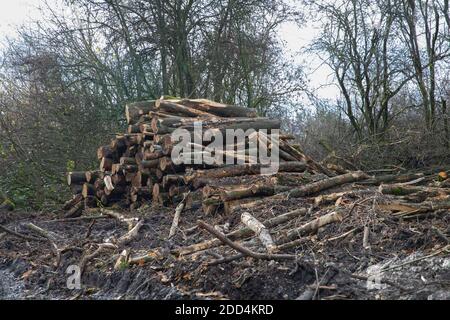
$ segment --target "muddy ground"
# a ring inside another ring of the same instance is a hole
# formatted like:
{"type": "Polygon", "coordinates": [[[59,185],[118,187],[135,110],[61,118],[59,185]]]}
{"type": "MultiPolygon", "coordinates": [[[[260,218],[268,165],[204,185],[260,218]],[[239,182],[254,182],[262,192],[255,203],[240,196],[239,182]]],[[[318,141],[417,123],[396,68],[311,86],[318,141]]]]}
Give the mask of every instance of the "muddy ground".
{"type": "MultiPolygon", "coordinates": [[[[0,230],[0,299],[306,299],[450,299],[450,252],[448,242],[450,217],[447,211],[411,220],[392,220],[388,213],[374,210],[374,203],[387,200],[374,189],[357,197],[343,197],[339,202],[317,208],[313,206],[313,199],[285,199],[266,203],[263,208],[253,208],[249,213],[262,220],[302,207],[312,208],[307,214],[274,229],[274,234],[288,228],[300,225],[332,210],[339,210],[348,214],[342,222],[325,226],[316,234],[305,237],[305,241],[288,252],[299,256],[296,261],[268,261],[245,257],[228,262],[210,266],[210,261],[237,254],[231,248],[223,246],[183,257],[175,257],[170,254],[171,249],[213,238],[209,233],[194,228],[198,219],[233,230],[239,227],[239,212],[230,216],[218,213],[206,217],[201,209],[185,211],[181,214],[180,228],[174,238],[167,240],[175,208],[144,208],[123,214],[144,219],[145,223],[137,239],[124,247],[103,252],[88,262],[81,277],[81,289],[68,289],[67,281],[71,275],[66,273],[70,266],[79,266],[83,257],[95,251],[99,244],[118,238],[127,232],[127,226],[113,218],[73,221],[56,221],[63,213],[0,212],[0,224],[21,234],[34,235],[24,224],[31,222],[51,233],[57,246],[62,251],[59,262],[50,243],[42,241],[25,240],[0,230]],[[123,248],[135,255],[147,252],[153,248],[159,248],[166,253],[163,258],[136,265],[124,265],[115,270],[114,265],[123,248]],[[361,226],[370,224],[370,248],[364,248],[361,226]]],[[[262,250],[255,239],[248,239],[240,243],[255,250],[262,250]]]]}

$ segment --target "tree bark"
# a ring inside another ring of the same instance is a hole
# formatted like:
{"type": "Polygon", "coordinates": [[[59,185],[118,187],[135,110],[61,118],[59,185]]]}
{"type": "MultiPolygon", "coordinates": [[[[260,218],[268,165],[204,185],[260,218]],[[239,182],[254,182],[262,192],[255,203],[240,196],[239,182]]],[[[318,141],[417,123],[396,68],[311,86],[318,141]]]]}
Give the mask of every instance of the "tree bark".
{"type": "Polygon", "coordinates": [[[340,185],[357,181],[363,180],[368,178],[368,175],[361,171],[356,171],[358,172],[354,172],[330,178],[316,182],[294,189],[289,192],[289,197],[295,198],[308,196],[321,191],[340,185]]]}
{"type": "Polygon", "coordinates": [[[269,231],[260,221],[255,218],[248,212],[244,212],[241,216],[242,223],[252,230],[259,239],[269,253],[273,253],[277,251],[277,247],[274,242],[271,236],[269,231]]]}

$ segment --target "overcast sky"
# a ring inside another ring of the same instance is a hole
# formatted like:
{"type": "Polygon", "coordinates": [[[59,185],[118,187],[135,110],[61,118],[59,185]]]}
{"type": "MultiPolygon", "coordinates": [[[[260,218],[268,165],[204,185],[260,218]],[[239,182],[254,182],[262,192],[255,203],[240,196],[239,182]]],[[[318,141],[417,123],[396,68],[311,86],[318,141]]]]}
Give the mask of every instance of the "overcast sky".
{"type": "MultiPolygon", "coordinates": [[[[324,98],[334,99],[338,94],[337,87],[331,86],[324,86],[330,83],[332,79],[330,75],[331,71],[325,66],[319,67],[319,63],[318,59],[298,54],[299,51],[306,46],[317,34],[318,30],[307,23],[305,27],[300,28],[294,23],[290,22],[284,24],[280,30],[280,37],[285,43],[286,54],[293,57],[299,63],[307,59],[307,65],[312,72],[310,75],[311,86],[317,88],[322,87],[315,92],[324,98]]],[[[39,19],[40,16],[38,8],[43,2],[43,0],[0,0],[0,38],[13,35],[15,26],[26,23],[34,19],[39,19]]]]}

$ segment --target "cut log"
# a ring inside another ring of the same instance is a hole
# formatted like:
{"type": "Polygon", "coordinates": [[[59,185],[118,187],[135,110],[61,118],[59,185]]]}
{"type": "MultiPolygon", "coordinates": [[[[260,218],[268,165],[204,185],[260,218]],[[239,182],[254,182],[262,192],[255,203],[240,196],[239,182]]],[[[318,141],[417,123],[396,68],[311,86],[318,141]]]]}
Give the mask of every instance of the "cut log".
{"type": "Polygon", "coordinates": [[[87,171],[85,172],[86,182],[93,184],[97,179],[102,179],[104,174],[103,172],[99,171],[87,171]]]}
{"type": "Polygon", "coordinates": [[[155,108],[158,110],[177,115],[181,115],[189,117],[208,117],[212,115],[202,111],[176,103],[172,101],[158,99],[155,103],[155,108]]]}
{"type": "Polygon", "coordinates": [[[104,172],[109,171],[111,171],[113,163],[113,160],[110,158],[103,157],[100,163],[100,171],[104,172]]]}
{"type": "Polygon", "coordinates": [[[247,186],[246,187],[232,190],[224,190],[220,192],[220,197],[222,201],[230,201],[235,200],[252,197],[263,196],[271,196],[278,193],[285,192],[293,188],[288,186],[268,185],[264,185],[256,184],[255,185],[247,186]]]}
{"type": "Polygon", "coordinates": [[[269,253],[273,253],[277,251],[277,247],[274,242],[271,236],[269,231],[260,221],[255,218],[248,212],[244,212],[241,216],[241,222],[254,232],[256,236],[258,236],[261,242],[269,253]]]}
{"type": "Polygon", "coordinates": [[[149,176],[141,171],[138,171],[134,176],[131,181],[131,186],[134,187],[138,188],[146,185],[147,184],[147,180],[149,177],[149,176]]]}
{"type": "Polygon", "coordinates": [[[89,196],[95,196],[96,191],[94,185],[86,183],[83,184],[82,194],[83,198],[87,198],[89,196]]]}
{"type": "Polygon", "coordinates": [[[153,202],[158,203],[160,199],[159,198],[160,193],[161,189],[160,184],[156,183],[153,184],[152,192],[153,202]]]}
{"type": "Polygon", "coordinates": [[[183,175],[169,174],[167,175],[165,175],[162,180],[162,187],[167,190],[171,185],[181,186],[186,184],[185,183],[184,177],[183,175]]]}
{"type": "Polygon", "coordinates": [[[303,153],[299,146],[295,147],[289,144],[282,140],[280,140],[279,148],[284,151],[293,156],[299,161],[305,161],[308,165],[309,166],[318,172],[321,173],[325,174],[330,177],[334,176],[335,174],[328,169],[317,162],[315,161],[311,158],[303,153]]]}
{"type": "Polygon", "coordinates": [[[125,114],[127,121],[128,124],[136,124],[139,120],[141,116],[147,114],[155,109],[154,107],[155,105],[155,101],[147,101],[131,103],[127,104],[125,108],[125,114]]]}
{"type": "Polygon", "coordinates": [[[293,198],[302,197],[308,196],[313,194],[342,184],[354,182],[366,179],[368,178],[367,174],[361,171],[349,173],[337,176],[316,182],[294,189],[289,192],[289,197],[293,198]]]}
{"type": "Polygon", "coordinates": [[[307,223],[300,227],[288,230],[285,235],[281,235],[276,241],[278,245],[284,243],[292,241],[305,235],[317,232],[318,229],[328,224],[342,221],[342,217],[339,213],[335,212],[330,213],[325,215],[317,218],[307,223]]]}
{"type": "Polygon", "coordinates": [[[111,178],[113,185],[124,185],[126,184],[126,180],[124,175],[118,174],[113,174],[111,177],[111,178]]]}
{"type": "Polygon", "coordinates": [[[143,152],[143,156],[142,159],[145,160],[153,160],[161,158],[165,155],[164,154],[162,150],[158,151],[151,152],[150,150],[146,150],[143,152]]]}
{"type": "Polygon", "coordinates": [[[119,163],[122,165],[136,165],[136,158],[126,157],[121,157],[119,163]]]}
{"type": "Polygon", "coordinates": [[[132,134],[141,133],[141,125],[133,124],[135,125],[129,125],[127,129],[127,133],[132,134]]]}
{"type": "Polygon", "coordinates": [[[103,180],[104,182],[105,188],[109,191],[107,192],[112,192],[110,191],[114,190],[114,185],[112,181],[112,179],[110,175],[106,175],[103,180]]]}
{"type": "Polygon", "coordinates": [[[68,210],[75,206],[75,205],[81,201],[82,201],[83,197],[82,194],[76,194],[78,195],[74,195],[74,197],[66,202],[64,204],[62,208],[64,211],[68,210]]]}
{"type": "Polygon", "coordinates": [[[84,172],[69,172],[67,175],[67,182],[69,186],[75,184],[82,184],[86,182],[86,173],[84,172]]]}
{"type": "MultiPolygon", "coordinates": [[[[264,166],[260,164],[251,165],[246,164],[242,165],[238,165],[230,166],[222,168],[206,170],[203,171],[199,170],[196,171],[192,174],[186,176],[186,181],[189,183],[193,182],[194,179],[199,178],[203,179],[207,178],[220,178],[236,176],[247,175],[251,175],[260,174],[261,170],[264,166]]],[[[306,168],[306,164],[303,162],[285,162],[279,164],[279,172],[303,172],[306,168]]]]}
{"type": "MultiPolygon", "coordinates": [[[[280,120],[274,119],[262,118],[250,119],[243,118],[239,119],[218,119],[201,121],[202,130],[207,130],[225,135],[227,131],[225,130],[233,130],[242,129],[244,132],[250,129],[257,130],[266,129],[264,130],[280,129],[280,120]]],[[[195,122],[200,122],[198,118],[191,118],[191,121],[173,122],[172,119],[164,119],[160,120],[156,119],[152,119],[152,131],[158,134],[171,134],[177,129],[183,129],[192,132],[195,128],[195,122]]]]}
{"type": "Polygon", "coordinates": [[[104,193],[110,198],[108,199],[112,198],[122,196],[128,192],[128,188],[124,186],[117,186],[112,189],[108,189],[106,186],[104,189],[104,193]]]}
{"type": "Polygon", "coordinates": [[[64,218],[75,218],[81,216],[84,208],[84,204],[83,200],[81,200],[73,206],[64,216],[64,218]]]}
{"type": "Polygon", "coordinates": [[[171,185],[168,190],[169,197],[171,197],[171,198],[176,196],[183,195],[183,194],[188,192],[189,190],[190,189],[186,186],[181,186],[171,185]]]}
{"type": "Polygon", "coordinates": [[[398,185],[400,184],[385,185],[381,184],[379,188],[379,191],[384,194],[389,194],[401,196],[404,195],[408,195],[419,192],[424,194],[428,197],[434,197],[440,195],[450,195],[450,188],[425,187],[418,186],[398,185]]]}
{"type": "Polygon", "coordinates": [[[238,106],[228,105],[204,99],[184,99],[180,101],[180,104],[188,106],[192,108],[218,116],[223,117],[246,117],[253,118],[257,116],[255,109],[252,109],[238,106]]]}
{"type": "Polygon", "coordinates": [[[119,156],[120,156],[125,152],[127,148],[127,144],[125,139],[126,138],[120,135],[119,136],[115,136],[117,137],[111,141],[110,147],[113,152],[119,156]]]}
{"type": "Polygon", "coordinates": [[[417,173],[413,174],[407,174],[393,175],[395,174],[378,176],[366,180],[359,183],[361,184],[374,185],[378,185],[382,183],[402,183],[406,182],[420,178],[421,178],[425,175],[422,173],[417,173]]]}
{"type": "Polygon", "coordinates": [[[144,160],[140,162],[139,168],[140,170],[147,169],[157,168],[158,167],[160,163],[160,159],[156,159],[158,158],[151,160],[144,160]]]}
{"type": "Polygon", "coordinates": [[[136,202],[139,199],[147,200],[151,200],[152,198],[152,188],[146,187],[132,187],[131,190],[130,195],[131,193],[131,198],[132,202],[136,202]]]}
{"type": "Polygon", "coordinates": [[[103,158],[114,158],[114,153],[110,146],[102,146],[97,149],[97,156],[98,160],[101,160],[103,158]]]}
{"type": "Polygon", "coordinates": [[[267,197],[251,197],[253,198],[248,198],[222,202],[220,199],[220,204],[222,205],[223,204],[225,214],[228,216],[233,216],[235,212],[242,210],[250,210],[254,208],[259,205],[262,201],[266,201],[267,197]]]}

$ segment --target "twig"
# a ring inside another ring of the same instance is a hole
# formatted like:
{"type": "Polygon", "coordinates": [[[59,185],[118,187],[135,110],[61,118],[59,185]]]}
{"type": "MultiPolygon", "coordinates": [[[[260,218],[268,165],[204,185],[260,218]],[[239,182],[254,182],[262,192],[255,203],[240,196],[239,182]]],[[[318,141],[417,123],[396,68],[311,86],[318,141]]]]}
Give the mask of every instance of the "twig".
{"type": "Polygon", "coordinates": [[[346,238],[345,237],[360,229],[360,227],[355,227],[357,228],[354,228],[338,236],[337,236],[327,239],[323,240],[326,242],[338,240],[342,238],[346,238]]]}
{"type": "Polygon", "coordinates": [[[144,224],[144,220],[139,220],[137,224],[128,232],[117,240],[117,245],[123,245],[127,244],[137,237],[139,232],[139,231],[144,224]]]}
{"type": "Polygon", "coordinates": [[[55,260],[54,266],[57,268],[59,266],[61,258],[61,252],[55,242],[55,236],[46,230],[43,229],[37,226],[32,223],[29,223],[25,225],[30,229],[38,233],[48,240],[48,241],[51,246],[54,253],[56,257],[56,262],[55,260]]]}
{"type": "Polygon", "coordinates": [[[433,257],[445,251],[449,251],[450,249],[450,245],[447,245],[442,248],[430,254],[401,264],[384,269],[381,270],[380,273],[383,272],[394,269],[402,267],[406,265],[414,263],[425,259],[433,257]]]}
{"type": "Polygon", "coordinates": [[[171,227],[169,233],[168,239],[172,238],[176,233],[178,226],[181,213],[183,211],[185,204],[185,200],[188,195],[189,195],[190,191],[186,193],[185,193],[183,198],[181,202],[177,205],[175,212],[175,213],[171,227]]]}
{"type": "Polygon", "coordinates": [[[440,238],[447,244],[450,244],[450,239],[438,228],[434,226],[432,226],[432,228],[439,237],[440,238]]]}
{"type": "Polygon", "coordinates": [[[321,286],[327,285],[336,274],[336,272],[330,272],[330,269],[327,269],[325,273],[321,279],[320,280],[316,280],[314,287],[314,288],[311,286],[300,295],[296,300],[313,300],[316,296],[319,290],[324,288],[321,286]]]}
{"type": "MultiPolygon", "coordinates": [[[[387,279],[379,279],[377,280],[381,282],[379,283],[383,283],[399,289],[403,291],[408,291],[410,290],[394,282],[387,279]]],[[[354,274],[347,272],[343,272],[352,278],[364,281],[366,281],[370,280],[370,277],[356,274],[354,274]]]]}
{"type": "Polygon", "coordinates": [[[2,225],[0,225],[0,229],[9,234],[22,239],[32,241],[45,241],[47,240],[42,238],[38,238],[31,236],[25,235],[14,231],[2,225]]]}
{"type": "Polygon", "coordinates": [[[363,247],[365,250],[369,250],[371,248],[369,240],[370,232],[370,230],[368,225],[367,223],[364,227],[363,238],[363,247]]]}
{"type": "MultiPolygon", "coordinates": [[[[370,280],[370,277],[362,275],[352,273],[342,269],[334,265],[330,265],[334,270],[346,275],[352,278],[364,281],[366,281],[370,280]]],[[[380,282],[391,286],[399,289],[403,291],[408,291],[410,290],[406,288],[387,279],[378,279],[380,282]]]]}
{"type": "Polygon", "coordinates": [[[112,218],[111,216],[101,215],[95,215],[93,216],[85,216],[73,218],[68,218],[56,219],[52,220],[42,221],[44,223],[65,222],[74,222],[86,220],[108,219],[112,218]]]}
{"type": "Polygon", "coordinates": [[[248,249],[228,239],[224,234],[220,232],[210,225],[201,220],[198,220],[198,225],[213,235],[225,244],[229,246],[239,252],[256,259],[273,260],[282,260],[280,259],[289,260],[293,260],[297,259],[297,255],[283,254],[264,254],[255,252],[248,249]]]}
{"type": "MultiPolygon", "coordinates": [[[[192,254],[196,252],[219,246],[223,243],[217,238],[205,241],[184,247],[178,248],[171,251],[174,255],[180,256],[192,254]]],[[[264,221],[263,220],[263,224],[268,228],[272,228],[286,222],[294,219],[301,215],[305,215],[308,211],[308,210],[304,208],[300,208],[277,216],[264,221]]],[[[230,232],[226,236],[232,240],[244,239],[252,236],[254,232],[247,228],[243,228],[230,232]]]]}
{"type": "Polygon", "coordinates": [[[90,234],[91,236],[92,229],[96,221],[97,220],[92,220],[88,227],[88,229],[85,235],[85,239],[89,238],[90,234]]]}
{"type": "Polygon", "coordinates": [[[246,256],[242,253],[237,253],[239,254],[229,256],[214,260],[206,264],[209,266],[213,266],[224,263],[228,263],[242,258],[246,256]]]}
{"type": "Polygon", "coordinates": [[[81,274],[83,273],[87,264],[87,262],[88,262],[97,256],[102,252],[108,249],[113,249],[111,250],[117,249],[117,246],[111,243],[101,243],[103,244],[99,244],[98,248],[91,254],[87,255],[84,256],[80,262],[79,266],[81,271],[80,270],[81,274]]]}
{"type": "Polygon", "coordinates": [[[120,221],[121,222],[126,223],[128,226],[128,230],[130,230],[134,228],[135,224],[139,219],[134,217],[132,218],[127,218],[121,214],[117,212],[110,210],[101,208],[100,211],[101,213],[114,218],[120,221]]]}

